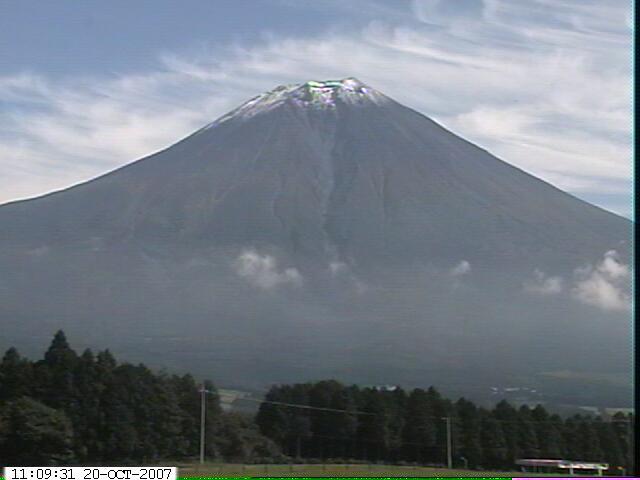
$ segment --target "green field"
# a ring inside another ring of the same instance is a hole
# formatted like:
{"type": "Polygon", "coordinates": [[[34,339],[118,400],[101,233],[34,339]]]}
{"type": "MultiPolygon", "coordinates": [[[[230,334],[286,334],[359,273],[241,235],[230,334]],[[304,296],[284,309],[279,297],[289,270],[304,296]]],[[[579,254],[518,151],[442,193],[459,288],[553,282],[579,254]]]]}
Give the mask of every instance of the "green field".
{"type": "MultiPolygon", "coordinates": [[[[204,466],[192,465],[179,467],[179,477],[186,477],[323,477],[503,477],[526,476],[545,476],[541,474],[514,472],[502,472],[420,467],[384,465],[339,465],[335,464],[319,465],[252,465],[230,464],[205,464],[204,466]]],[[[553,476],[551,473],[546,476],[553,476]]]]}

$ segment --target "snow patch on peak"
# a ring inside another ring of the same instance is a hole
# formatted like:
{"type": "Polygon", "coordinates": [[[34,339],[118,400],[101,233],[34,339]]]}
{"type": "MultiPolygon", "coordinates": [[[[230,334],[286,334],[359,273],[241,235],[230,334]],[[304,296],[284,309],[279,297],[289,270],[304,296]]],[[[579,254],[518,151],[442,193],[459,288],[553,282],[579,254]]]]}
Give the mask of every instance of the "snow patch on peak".
{"type": "Polygon", "coordinates": [[[381,103],[386,99],[381,93],[359,81],[357,78],[350,77],[340,80],[329,80],[320,82],[316,81],[309,81],[296,89],[292,93],[292,97],[296,100],[301,101],[306,106],[316,106],[334,108],[337,101],[341,101],[348,104],[381,103]]]}
{"type": "Polygon", "coordinates": [[[215,126],[231,119],[246,119],[261,113],[267,112],[278,106],[288,102],[303,108],[324,109],[333,110],[338,102],[351,105],[381,104],[386,103],[389,99],[381,93],[352,77],[348,77],[342,80],[308,81],[303,84],[297,84],[281,85],[271,90],[253,98],[209,125],[205,129],[215,126]]]}

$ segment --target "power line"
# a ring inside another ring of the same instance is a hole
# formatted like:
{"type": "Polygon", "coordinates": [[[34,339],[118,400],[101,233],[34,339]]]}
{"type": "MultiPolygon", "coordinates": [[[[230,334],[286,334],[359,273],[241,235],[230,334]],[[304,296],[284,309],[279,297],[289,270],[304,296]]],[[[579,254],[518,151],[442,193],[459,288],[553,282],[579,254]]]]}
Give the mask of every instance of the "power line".
{"type": "MultiPolygon", "coordinates": [[[[244,397],[236,399],[239,401],[247,401],[262,404],[269,404],[302,409],[324,411],[357,415],[362,415],[386,417],[393,417],[394,413],[383,412],[379,413],[367,412],[362,411],[313,406],[309,405],[258,399],[244,397]]],[[[507,420],[499,419],[489,416],[479,417],[473,421],[480,422],[490,420],[498,423],[522,425],[525,424],[540,424],[563,425],[568,422],[579,423],[592,423],[592,419],[587,417],[583,419],[574,419],[570,418],[563,420],[507,420]]],[[[607,422],[602,423],[628,423],[629,419],[613,419],[607,422]]],[[[454,416],[450,416],[451,420],[457,423],[464,423],[461,418],[454,416]]],[[[432,416],[423,416],[433,420],[438,420],[442,417],[432,416]]]]}
{"type": "MultiPolygon", "coordinates": [[[[446,448],[447,466],[452,469],[454,451],[458,451],[458,447],[454,447],[453,442],[455,435],[452,429],[454,425],[464,431],[470,428],[482,432],[486,426],[486,422],[494,422],[500,425],[513,425],[519,427],[542,425],[556,426],[562,428],[573,425],[577,427],[586,424],[595,426],[599,423],[603,425],[611,425],[625,423],[630,433],[633,427],[631,415],[626,418],[612,418],[608,421],[601,421],[601,417],[560,418],[540,420],[530,419],[523,419],[511,420],[492,417],[490,411],[476,410],[477,416],[467,419],[455,416],[456,410],[455,405],[449,402],[443,409],[446,416],[422,415],[422,418],[434,421],[432,426],[427,425],[417,428],[435,428],[442,433],[436,422],[446,419],[446,447],[439,445],[433,445],[429,442],[422,442],[408,441],[404,438],[390,441],[394,448],[415,446],[421,449],[427,448],[432,452],[436,451],[441,452],[446,448]]],[[[287,408],[295,408],[310,411],[329,412],[350,415],[362,415],[386,419],[404,417],[396,412],[370,412],[355,410],[315,406],[305,404],[244,397],[239,397],[237,401],[245,401],[287,408]]],[[[311,434],[313,439],[331,439],[351,443],[353,448],[357,445],[377,445],[387,449],[387,441],[362,439],[358,433],[354,436],[337,436],[325,435],[315,432],[311,434]]],[[[297,436],[298,452],[300,451],[300,435],[297,436]]],[[[627,447],[632,450],[630,443],[627,447]]]]}
{"type": "Polygon", "coordinates": [[[317,407],[301,404],[296,404],[283,402],[263,400],[248,398],[242,398],[237,401],[248,401],[263,404],[263,403],[297,408],[313,410],[327,411],[341,413],[345,413],[359,415],[367,415],[376,416],[380,414],[369,412],[365,412],[354,410],[339,409],[324,407],[317,407]]]}

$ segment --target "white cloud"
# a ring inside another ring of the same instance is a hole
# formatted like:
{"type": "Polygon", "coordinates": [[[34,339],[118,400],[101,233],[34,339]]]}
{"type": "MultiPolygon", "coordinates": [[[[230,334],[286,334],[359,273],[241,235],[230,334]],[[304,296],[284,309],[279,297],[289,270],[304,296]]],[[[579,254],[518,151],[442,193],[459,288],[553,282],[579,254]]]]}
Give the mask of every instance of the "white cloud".
{"type": "Polygon", "coordinates": [[[575,284],[572,290],[572,295],[578,300],[586,304],[592,305],[608,311],[627,311],[631,308],[630,285],[630,272],[628,266],[621,263],[617,252],[612,250],[606,252],[601,262],[594,266],[586,266],[575,271],[575,284]]]}
{"type": "Polygon", "coordinates": [[[596,307],[606,311],[628,311],[631,307],[631,273],[629,267],[620,261],[620,257],[615,250],[609,250],[596,265],[588,265],[574,269],[572,281],[566,282],[562,277],[554,276],[548,276],[540,270],[534,270],[534,278],[525,282],[524,287],[525,291],[540,295],[557,295],[565,292],[565,284],[569,283],[566,289],[572,298],[582,303],[596,307]]]}
{"type": "Polygon", "coordinates": [[[301,286],[303,279],[296,268],[279,269],[275,258],[270,255],[262,255],[253,250],[247,250],[240,255],[236,260],[234,265],[237,274],[246,279],[254,285],[265,290],[269,290],[284,285],[301,286]]]}
{"type": "Polygon", "coordinates": [[[598,265],[597,269],[602,273],[615,280],[630,279],[630,271],[628,266],[620,262],[619,254],[614,250],[609,250],[604,255],[602,262],[598,265]]]}
{"type": "Polygon", "coordinates": [[[369,286],[364,282],[358,278],[347,263],[335,260],[329,263],[329,271],[332,277],[340,277],[348,279],[356,294],[361,295],[365,293],[369,290],[369,286]]]}
{"type": "Polygon", "coordinates": [[[588,265],[575,269],[571,281],[567,282],[560,276],[548,276],[540,270],[535,270],[533,279],[527,280],[524,284],[525,291],[535,294],[544,295],[556,295],[565,292],[565,284],[568,284],[566,289],[572,298],[582,303],[596,307],[606,311],[629,311],[631,306],[631,273],[628,265],[622,263],[618,254],[614,249],[604,253],[602,260],[595,265],[588,265]]]}
{"type": "Polygon", "coordinates": [[[625,2],[492,0],[465,2],[456,10],[450,2],[426,0],[415,4],[404,16],[384,15],[360,29],[328,32],[312,38],[265,36],[264,41],[245,48],[241,45],[216,46],[215,53],[190,55],[163,54],[158,69],[120,77],[78,78],[54,81],[41,75],[23,74],[0,77],[0,101],[11,105],[0,112],[0,202],[35,195],[87,179],[166,146],[260,92],[282,83],[355,76],[403,103],[436,119],[442,124],[521,168],[570,190],[585,193],[611,190],[614,183],[620,196],[631,194],[619,181],[631,179],[631,35],[627,24],[630,6],[625,2]]]}
{"type": "Polygon", "coordinates": [[[349,266],[345,263],[340,261],[332,261],[329,265],[329,270],[333,277],[347,270],[349,266]]]}
{"type": "Polygon", "coordinates": [[[463,260],[450,270],[450,274],[453,276],[460,276],[468,274],[471,270],[471,266],[470,264],[467,260],[463,260]]]}
{"type": "Polygon", "coordinates": [[[533,275],[534,279],[527,280],[524,284],[524,288],[526,292],[542,295],[553,295],[561,293],[564,287],[564,282],[562,278],[558,276],[548,276],[540,270],[536,269],[533,275]]]}

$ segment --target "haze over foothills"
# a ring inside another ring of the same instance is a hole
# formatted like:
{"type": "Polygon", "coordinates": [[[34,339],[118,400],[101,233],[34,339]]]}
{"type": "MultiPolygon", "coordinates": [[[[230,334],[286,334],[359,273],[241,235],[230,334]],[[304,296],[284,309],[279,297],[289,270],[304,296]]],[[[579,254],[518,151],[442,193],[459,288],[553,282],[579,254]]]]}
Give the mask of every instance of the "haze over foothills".
{"type": "Polygon", "coordinates": [[[108,2],[3,3],[0,7],[0,174],[0,202],[28,198],[84,181],[165,147],[259,93],[280,84],[354,76],[431,118],[503,159],[583,199],[624,216],[631,216],[631,1],[508,0],[420,1],[223,1],[214,2],[108,2]]]}

